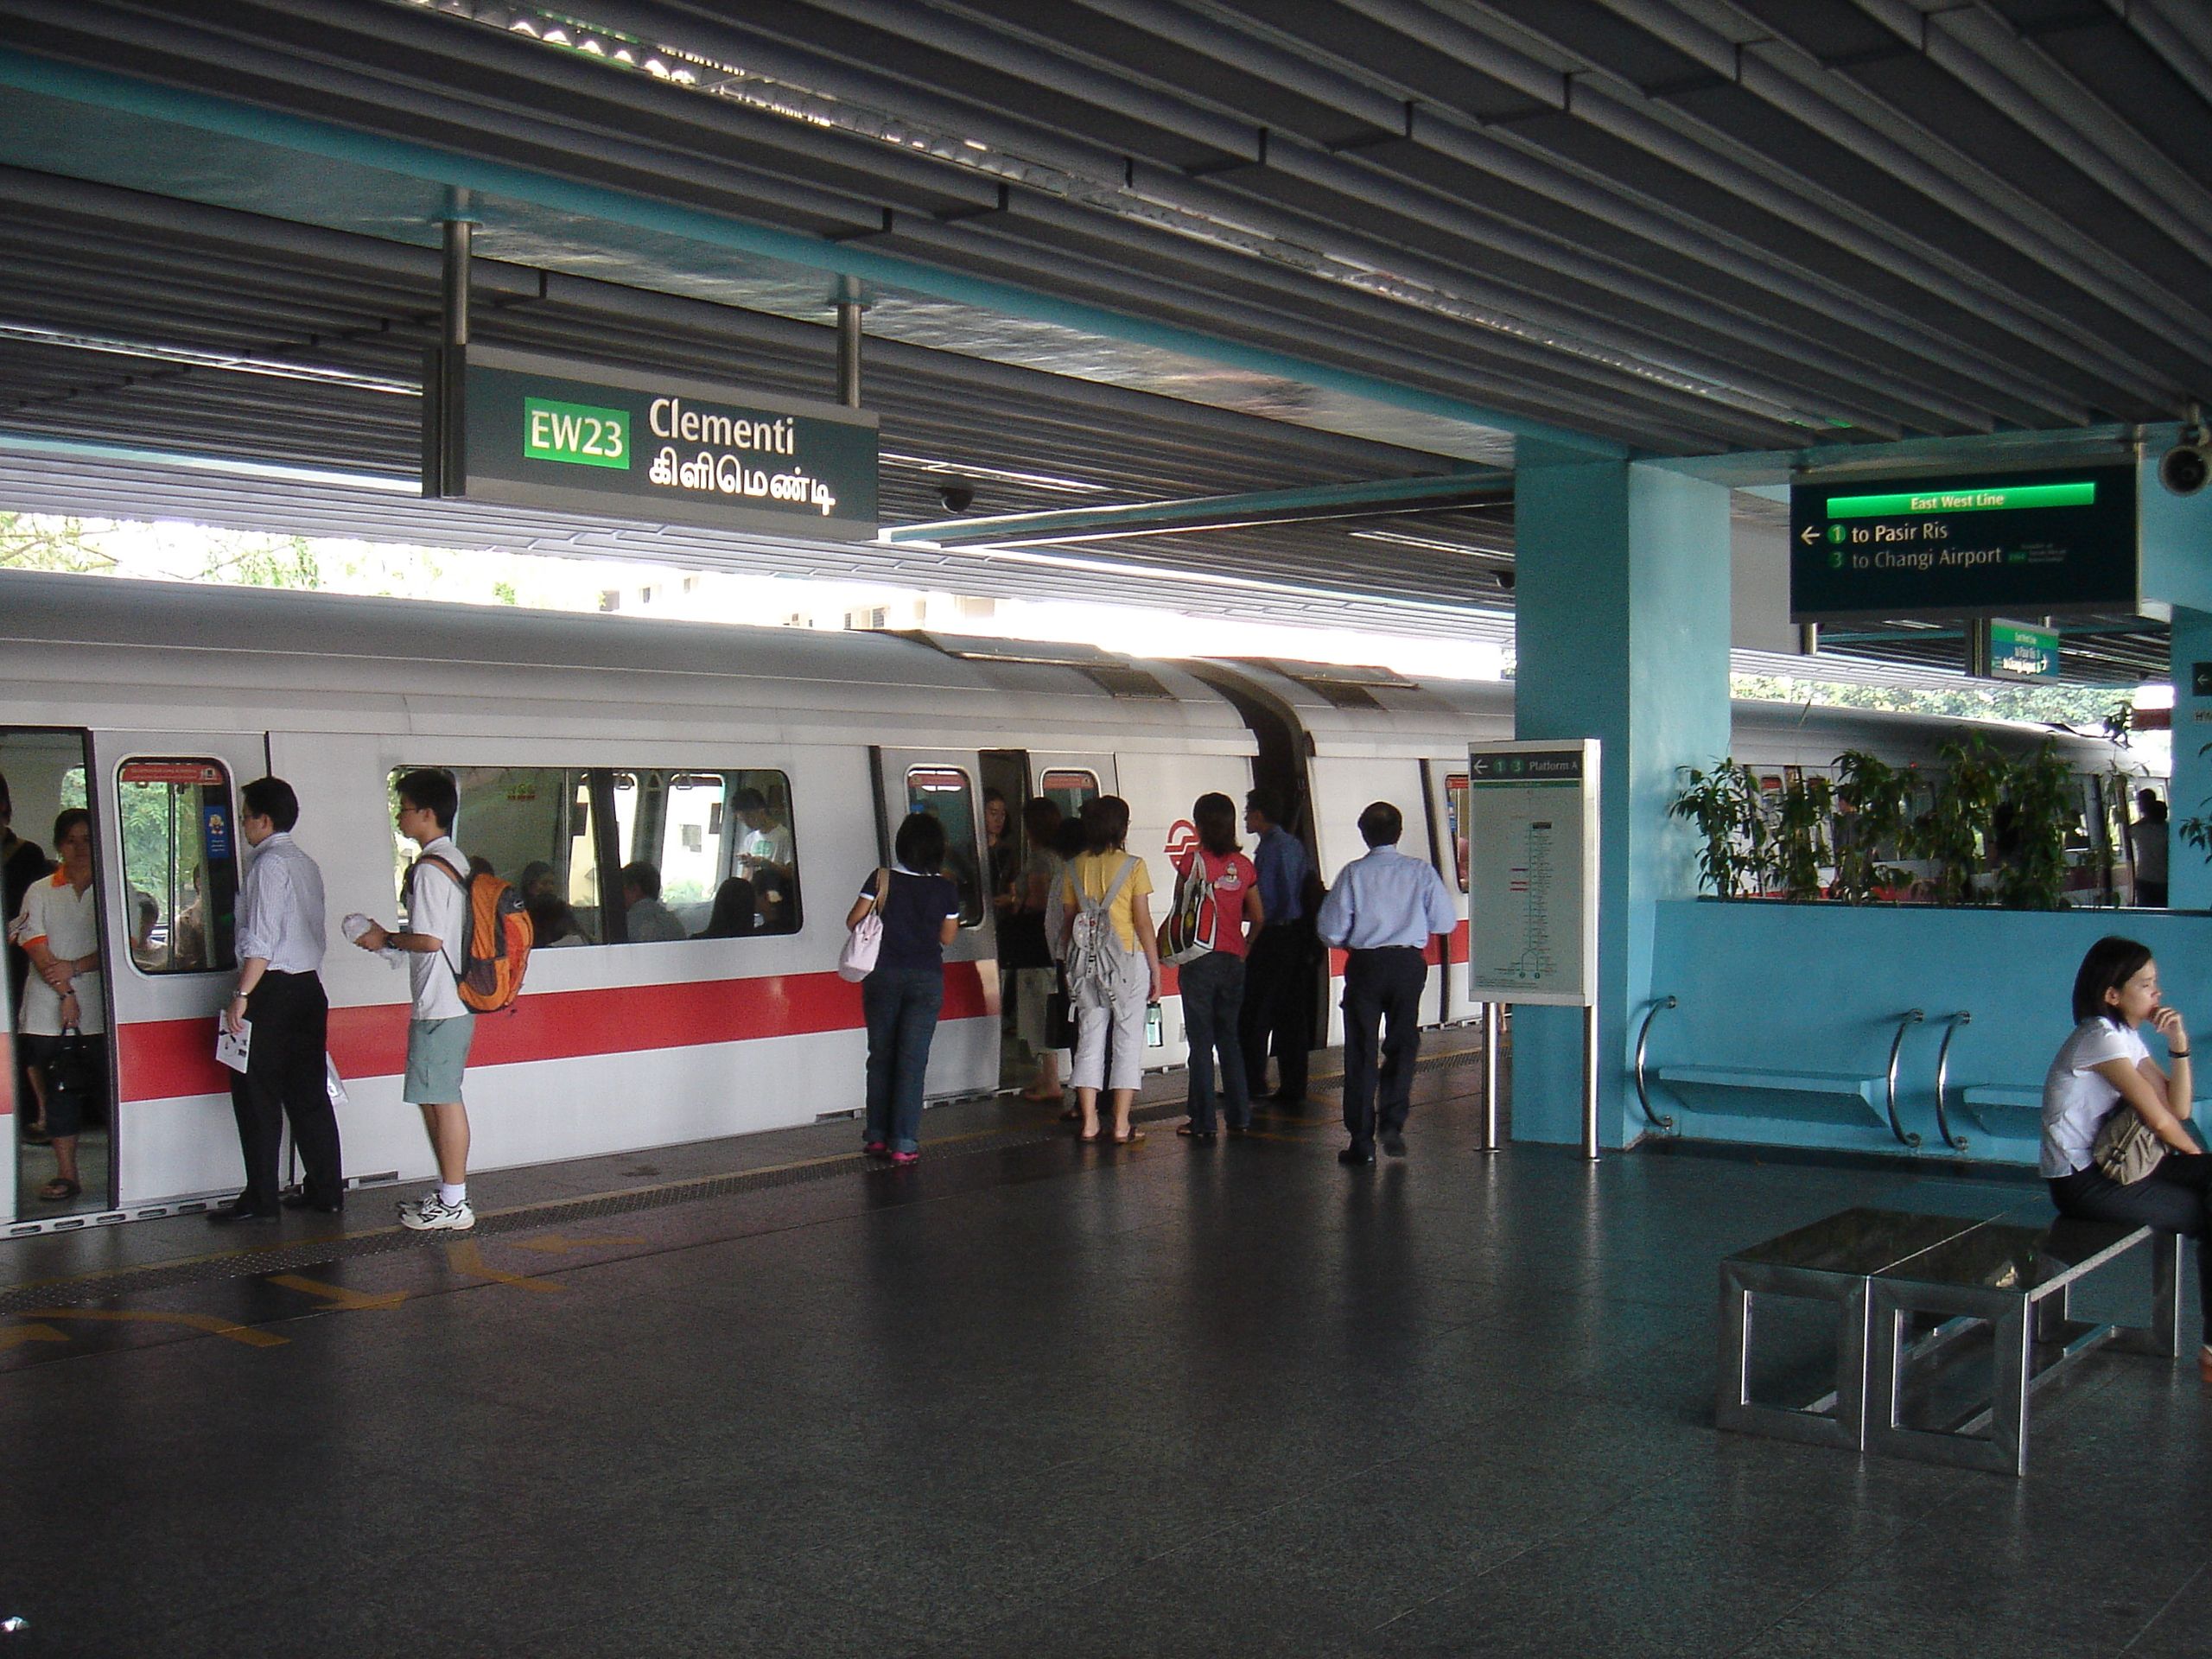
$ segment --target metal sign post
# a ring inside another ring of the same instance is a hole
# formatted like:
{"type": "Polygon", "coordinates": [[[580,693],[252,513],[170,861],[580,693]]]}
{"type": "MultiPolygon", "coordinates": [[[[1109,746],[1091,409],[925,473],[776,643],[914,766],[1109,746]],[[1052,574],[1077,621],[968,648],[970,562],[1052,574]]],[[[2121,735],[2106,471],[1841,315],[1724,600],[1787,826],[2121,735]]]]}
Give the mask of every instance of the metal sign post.
{"type": "Polygon", "coordinates": [[[1478,744],[1470,749],[1468,810],[1470,923],[1469,991],[1484,1006],[1484,1149],[1497,1147],[1499,1007],[1512,1003],[1578,1007],[1583,1010],[1581,1116],[1583,1154],[1592,1160],[1599,1156],[1597,1015],[1599,742],[1594,739],[1478,744]]]}

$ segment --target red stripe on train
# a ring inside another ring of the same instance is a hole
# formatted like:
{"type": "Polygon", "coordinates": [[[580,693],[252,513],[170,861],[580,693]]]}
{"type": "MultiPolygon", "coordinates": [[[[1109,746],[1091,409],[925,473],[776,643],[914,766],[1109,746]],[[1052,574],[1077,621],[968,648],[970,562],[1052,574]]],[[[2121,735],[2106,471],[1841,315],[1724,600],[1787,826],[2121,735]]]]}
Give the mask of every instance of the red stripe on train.
{"type": "MultiPolygon", "coordinates": [[[[861,1028],[861,988],[830,972],[524,995],[511,1011],[481,1017],[471,1056],[471,1065],[504,1065],[861,1028]]],[[[213,1058],[213,1019],[203,1018],[123,1024],[118,1033],[125,1101],[228,1094],[231,1074],[213,1058]]],[[[403,1004],[332,1008],[328,1045],[334,1063],[347,1079],[396,1075],[403,1069],[408,1010],[403,1004]]],[[[947,963],[944,1020],[981,1017],[987,1012],[976,963],[947,963]]]]}

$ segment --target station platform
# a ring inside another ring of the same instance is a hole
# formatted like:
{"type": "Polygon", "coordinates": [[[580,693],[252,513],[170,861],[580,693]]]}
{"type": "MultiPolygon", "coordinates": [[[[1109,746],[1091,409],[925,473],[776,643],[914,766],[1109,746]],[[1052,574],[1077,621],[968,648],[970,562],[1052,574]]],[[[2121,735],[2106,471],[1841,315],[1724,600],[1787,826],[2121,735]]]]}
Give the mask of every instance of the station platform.
{"type": "Polygon", "coordinates": [[[1406,1160],[1342,1168],[1332,1058],[1302,1111],[1268,1110],[1250,1138],[1179,1141],[1180,1075],[1150,1080],[1135,1147],[1078,1147],[1051,1109],[1003,1097],[932,1109],[916,1168],[863,1164],[852,1122],[475,1178],[474,1235],[413,1236],[391,1226],[389,1191],[240,1236],[188,1217],[0,1245],[0,1540],[2,1659],[40,1654],[871,1655],[2201,1655],[2212,1637],[2210,1405],[2189,1364],[2101,1355],[2037,1414],[2035,1465],[2024,1481],[1720,1433],[1713,1427],[1716,1262],[1731,1251],[1853,1204],[1994,1215],[2034,1193],[2020,1179],[1638,1150],[1590,1166],[1563,1148],[1478,1152],[1479,1065],[1462,1034],[1443,1033],[1421,1070],[1406,1160]]]}

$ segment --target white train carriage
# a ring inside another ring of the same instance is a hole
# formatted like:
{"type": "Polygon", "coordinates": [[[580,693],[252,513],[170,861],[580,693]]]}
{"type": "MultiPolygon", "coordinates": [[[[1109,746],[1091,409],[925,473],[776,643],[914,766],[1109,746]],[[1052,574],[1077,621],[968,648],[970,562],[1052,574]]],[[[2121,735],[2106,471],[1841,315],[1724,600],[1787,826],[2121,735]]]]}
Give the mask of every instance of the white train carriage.
{"type": "MultiPolygon", "coordinates": [[[[740,856],[739,804],[752,791],[792,841],[795,877],[746,937],[539,949],[517,1008],[481,1021],[467,1085],[477,1167],[516,1166],[803,1123],[856,1104],[865,1047],[857,991],[833,972],[849,899],[882,860],[887,828],[917,804],[946,817],[966,905],[928,1084],[938,1098],[997,1088],[1001,1065],[993,917],[981,886],[982,791],[1124,794],[1134,806],[1130,847],[1164,869],[1168,830],[1203,790],[1248,788],[1255,741],[1232,707],[1176,665],[1128,663],[1094,651],[643,622],[287,594],[11,575],[0,583],[10,671],[0,710],[0,770],[13,786],[17,826],[41,842],[57,806],[83,801],[93,810],[111,1019],[112,1142],[90,1145],[83,1208],[124,1215],[235,1188],[240,1178],[226,1077],[212,1058],[215,1016],[232,982],[229,932],[240,851],[230,828],[238,785],[267,771],[291,780],[303,802],[298,839],[322,862],[333,919],[331,1052],[352,1097],[341,1117],[350,1178],[427,1176],[431,1166],[418,1116],[398,1100],[407,992],[402,973],[337,938],[336,917],[356,909],[390,921],[403,855],[391,827],[390,781],[414,766],[452,768],[462,789],[456,837],[512,880],[544,866],[592,942],[621,937],[617,869],[639,859],[658,866],[669,904],[696,931],[740,856]]],[[[25,1226],[52,1218],[23,1180],[8,1199],[25,1226]]],[[[1179,1020],[1167,1019],[1155,1063],[1179,1062],[1179,1020]]]]}
{"type": "MultiPolygon", "coordinates": [[[[511,880],[543,884],[572,908],[581,949],[542,944],[518,1008],[481,1021],[467,1087],[480,1169],[620,1152],[809,1122],[857,1106],[865,1047],[858,993],[833,972],[846,910],[905,812],[923,805],[946,819],[965,906],[927,1086],[935,1099],[1008,1086],[982,824],[985,797],[1122,795],[1132,806],[1131,849],[1150,860],[1160,887],[1198,793],[1277,789],[1326,874],[1359,855],[1357,814],[1376,798],[1406,810],[1406,851],[1428,856],[1459,898],[1459,920],[1424,1014],[1432,1023],[1468,1018],[1464,796],[1468,742],[1511,734],[1510,684],[1414,681],[1382,671],[1277,661],[1169,663],[1125,659],[1084,645],[743,628],[11,573],[0,576],[0,631],[10,669],[0,694],[0,772],[12,786],[16,830],[41,842],[62,804],[92,808],[110,1006],[111,1116],[86,1137],[86,1192],[74,1205],[32,1196],[52,1157],[26,1147],[0,1197],[0,1225],[147,1213],[237,1187],[240,1174],[224,1073],[212,1057],[215,1016],[232,982],[229,925],[241,856],[231,827],[238,785],[266,771],[292,780],[304,805],[299,838],[323,864],[331,911],[332,1055],[352,1095],[342,1115],[347,1174],[361,1181],[430,1173],[418,1116],[398,1101],[406,999],[404,975],[338,939],[336,917],[356,909],[390,921],[406,852],[391,827],[391,780],[415,766],[451,768],[461,788],[457,840],[511,880]],[[792,869],[762,874],[739,936],[632,942],[620,870],[652,863],[685,934],[705,932],[716,892],[780,838],[792,869]]],[[[1823,767],[1846,746],[1925,760],[1953,722],[1745,703],[1737,709],[1738,755],[1762,770],[1823,767]]],[[[1177,1065],[1185,1054],[1172,969],[1150,1065],[1177,1065]]],[[[1335,1042],[1338,960],[1313,988],[1335,1042]]],[[[0,1111],[20,1120],[20,1070],[0,1076],[0,1111]]]]}

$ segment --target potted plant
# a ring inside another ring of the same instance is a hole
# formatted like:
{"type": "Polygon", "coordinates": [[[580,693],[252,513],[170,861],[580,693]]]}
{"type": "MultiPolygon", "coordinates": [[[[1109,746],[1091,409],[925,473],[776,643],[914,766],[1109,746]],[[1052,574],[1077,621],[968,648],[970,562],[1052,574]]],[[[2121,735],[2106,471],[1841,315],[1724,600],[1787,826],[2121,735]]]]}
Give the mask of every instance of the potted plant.
{"type": "Polygon", "coordinates": [[[1738,897],[1749,876],[1755,883],[1765,860],[1766,825],[1757,782],[1748,769],[1728,758],[1709,769],[1682,767],[1683,787],[1669,808],[1669,816],[1694,823],[1700,838],[1696,858],[1701,880],[1707,890],[1722,898],[1738,897]]]}
{"type": "Polygon", "coordinates": [[[1821,897],[1821,867],[1828,861],[1829,850],[1824,831],[1830,817],[1833,789],[1828,779],[1816,775],[1807,779],[1793,768],[1788,769],[1775,818],[1771,866],[1775,885],[1790,899],[1811,899],[1821,897]]]}
{"type": "Polygon", "coordinates": [[[1837,757],[1834,798],[1837,810],[1832,896],[1844,903],[1873,903],[1910,881],[1907,873],[1880,861],[1885,852],[1891,857],[1902,855],[1910,830],[1909,806],[1918,776],[1911,768],[1897,768],[1866,751],[1847,750],[1837,757]]]}
{"type": "Polygon", "coordinates": [[[1915,849],[1935,863],[1936,897],[1939,903],[1959,906],[1984,902],[1974,881],[1990,844],[2007,765],[1978,733],[1942,743],[1938,752],[1942,765],[1929,809],[1915,822],[1912,840],[1915,849]]]}
{"type": "Polygon", "coordinates": [[[2071,769],[2053,742],[2047,741],[2034,755],[2006,766],[1995,820],[1993,849],[1998,903],[2010,907],[2049,910],[2064,907],[2067,870],[2064,855],[2065,835],[2080,808],[2080,796],[2071,769]]]}

